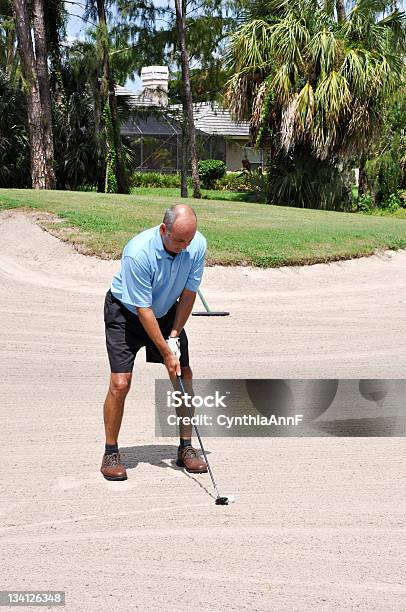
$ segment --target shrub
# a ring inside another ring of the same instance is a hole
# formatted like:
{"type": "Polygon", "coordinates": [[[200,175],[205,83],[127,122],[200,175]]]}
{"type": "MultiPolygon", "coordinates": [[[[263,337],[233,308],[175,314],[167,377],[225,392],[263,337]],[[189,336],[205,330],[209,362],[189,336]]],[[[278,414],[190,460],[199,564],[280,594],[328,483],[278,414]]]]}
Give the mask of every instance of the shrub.
{"type": "Polygon", "coordinates": [[[269,188],[269,179],[268,174],[256,171],[249,174],[248,189],[251,193],[252,199],[255,201],[267,203],[269,188]]]}
{"type": "Polygon", "coordinates": [[[393,194],[390,194],[388,198],[387,198],[381,202],[379,208],[388,212],[394,212],[399,209],[402,205],[402,202],[400,198],[396,193],[391,193],[393,194]]]}
{"type": "MultiPolygon", "coordinates": [[[[156,172],[134,172],[129,179],[129,184],[130,188],[140,187],[149,188],[180,188],[181,184],[181,178],[180,174],[167,174],[156,172]]],[[[192,188],[191,176],[187,178],[188,187],[192,188]]]]}
{"type": "Polygon", "coordinates": [[[210,159],[199,161],[198,166],[199,176],[203,186],[206,188],[212,188],[216,180],[221,179],[226,173],[226,164],[220,160],[215,160],[210,159]]]}
{"type": "Polygon", "coordinates": [[[268,175],[257,170],[250,172],[241,172],[229,173],[221,179],[217,180],[214,185],[214,189],[219,190],[227,190],[247,193],[246,201],[266,202],[266,199],[268,191],[268,175]]]}
{"type": "Polygon", "coordinates": [[[252,199],[259,201],[265,201],[268,188],[268,181],[267,174],[263,173],[259,170],[255,170],[251,172],[239,171],[241,172],[229,172],[223,177],[215,182],[214,189],[219,190],[224,190],[244,192],[248,193],[254,197],[252,199]]]}
{"type": "Polygon", "coordinates": [[[164,187],[169,188],[180,187],[180,175],[176,174],[165,174],[157,172],[135,172],[130,176],[129,183],[131,188],[137,187],[158,188],[164,187]]]}
{"type": "Polygon", "coordinates": [[[358,210],[360,212],[366,213],[370,213],[372,209],[372,198],[370,195],[366,194],[361,194],[363,195],[359,196],[357,204],[358,210]]]}
{"type": "Polygon", "coordinates": [[[214,189],[219,190],[242,191],[247,190],[248,179],[247,178],[247,173],[243,172],[229,172],[221,178],[216,180],[213,186],[214,189]]]}
{"type": "Polygon", "coordinates": [[[387,208],[386,202],[388,202],[391,196],[396,194],[397,190],[401,188],[405,178],[404,157],[402,160],[402,154],[405,155],[405,144],[400,137],[395,136],[391,143],[391,147],[378,157],[367,161],[366,166],[367,175],[371,183],[371,186],[375,194],[376,203],[379,208],[387,208]]]}
{"type": "Polygon", "coordinates": [[[26,188],[31,186],[30,165],[30,152],[27,128],[26,101],[23,91],[14,86],[10,78],[0,69],[0,188],[26,188]]]}
{"type": "Polygon", "coordinates": [[[344,168],[333,160],[320,160],[306,147],[298,147],[286,155],[280,154],[272,159],[269,168],[269,188],[266,201],[270,204],[329,210],[344,211],[351,210],[352,206],[351,195],[350,174],[347,168],[344,168]]]}

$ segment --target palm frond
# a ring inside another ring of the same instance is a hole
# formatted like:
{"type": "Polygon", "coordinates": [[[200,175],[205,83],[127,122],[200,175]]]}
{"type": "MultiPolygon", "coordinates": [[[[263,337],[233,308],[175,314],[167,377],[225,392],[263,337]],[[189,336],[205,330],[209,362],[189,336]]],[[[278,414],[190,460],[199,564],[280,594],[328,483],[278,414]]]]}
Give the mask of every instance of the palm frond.
{"type": "Polygon", "coordinates": [[[346,80],[350,87],[351,91],[355,93],[355,95],[360,96],[364,95],[372,76],[371,61],[369,52],[364,49],[350,47],[345,49],[345,55],[340,69],[340,73],[346,80]]]}
{"type": "Polygon", "coordinates": [[[332,125],[339,122],[349,107],[352,98],[346,77],[335,71],[331,71],[318,85],[315,92],[315,99],[318,108],[322,108],[328,123],[332,125]]]}
{"type": "Polygon", "coordinates": [[[271,87],[275,94],[275,97],[281,107],[290,100],[293,90],[293,85],[297,71],[297,67],[288,63],[284,63],[275,73],[271,82],[271,87]],[[293,79],[291,78],[293,74],[293,79]]]}
{"type": "Polygon", "coordinates": [[[287,105],[283,108],[281,120],[280,138],[279,149],[288,154],[295,144],[295,137],[296,119],[298,95],[295,93],[287,105]]]}
{"type": "Polygon", "coordinates": [[[323,76],[332,69],[335,61],[338,43],[333,32],[324,28],[319,32],[317,32],[311,39],[307,46],[307,49],[310,55],[312,63],[319,68],[319,72],[323,76]]]}
{"type": "Polygon", "coordinates": [[[232,64],[236,71],[249,68],[255,70],[259,68],[264,68],[269,61],[271,29],[271,26],[266,22],[260,19],[256,19],[244,25],[236,32],[230,36],[230,43],[229,52],[227,56],[227,63],[232,64]]]}
{"type": "Polygon", "coordinates": [[[267,82],[263,82],[259,87],[256,95],[254,99],[252,107],[251,124],[252,129],[256,132],[258,129],[261,123],[264,102],[268,87],[269,86],[267,82]]]}
{"type": "Polygon", "coordinates": [[[250,118],[252,91],[252,77],[249,72],[243,72],[245,73],[235,74],[226,84],[225,101],[230,110],[232,116],[238,121],[250,118]]]}
{"type": "Polygon", "coordinates": [[[310,83],[308,82],[299,93],[297,99],[296,108],[297,120],[296,120],[298,132],[301,136],[311,132],[315,111],[315,98],[313,89],[310,83]]]}
{"type": "Polygon", "coordinates": [[[272,53],[282,61],[290,63],[303,64],[303,60],[302,56],[303,50],[309,42],[310,36],[305,24],[302,20],[297,18],[292,12],[289,12],[285,19],[281,20],[278,24],[272,26],[272,30],[270,42],[270,49],[272,53]]]}

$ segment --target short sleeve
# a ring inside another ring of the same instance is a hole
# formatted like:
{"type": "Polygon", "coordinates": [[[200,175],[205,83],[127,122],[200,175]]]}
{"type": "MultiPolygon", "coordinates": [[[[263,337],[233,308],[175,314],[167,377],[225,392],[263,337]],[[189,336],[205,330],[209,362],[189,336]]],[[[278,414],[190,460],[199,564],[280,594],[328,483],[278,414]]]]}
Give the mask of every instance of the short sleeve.
{"type": "Polygon", "coordinates": [[[185,287],[185,289],[189,290],[193,292],[197,292],[201,282],[203,274],[204,269],[205,257],[207,245],[205,238],[202,236],[201,243],[197,252],[194,258],[192,265],[185,287]]]}
{"type": "Polygon", "coordinates": [[[127,304],[131,304],[135,307],[150,307],[152,304],[151,270],[148,262],[140,253],[137,258],[126,256],[122,259],[121,269],[122,291],[122,301],[127,304]]]}

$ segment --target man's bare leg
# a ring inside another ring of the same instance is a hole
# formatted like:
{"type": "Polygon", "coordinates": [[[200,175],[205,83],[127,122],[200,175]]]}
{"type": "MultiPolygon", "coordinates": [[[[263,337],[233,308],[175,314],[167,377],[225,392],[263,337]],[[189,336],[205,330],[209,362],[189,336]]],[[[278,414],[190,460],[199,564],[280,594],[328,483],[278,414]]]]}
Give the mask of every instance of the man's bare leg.
{"type": "MultiPolygon", "coordinates": [[[[178,452],[177,466],[184,467],[189,473],[202,473],[207,472],[207,466],[203,459],[201,459],[191,445],[191,440],[193,424],[185,424],[181,421],[179,428],[180,438],[181,443],[178,452]]],[[[189,367],[181,367],[181,373],[185,390],[190,396],[194,395],[192,382],[193,376],[191,368],[189,367]]],[[[176,411],[178,416],[183,417],[189,417],[189,411],[194,416],[194,407],[187,408],[183,403],[176,411]]],[[[175,390],[181,390],[177,380],[171,380],[175,390]]]]}
{"type": "Polygon", "coordinates": [[[125,399],[129,391],[131,385],[132,373],[111,373],[110,383],[104,405],[104,420],[106,440],[106,451],[103,458],[101,469],[102,474],[108,480],[125,480],[127,476],[125,467],[121,463],[117,443],[123,416],[125,399]]]}
{"type": "Polygon", "coordinates": [[[110,383],[104,405],[104,421],[106,440],[106,445],[113,445],[117,444],[119,433],[123,416],[125,399],[130,389],[132,377],[132,373],[111,373],[110,383]]]}
{"type": "MultiPolygon", "coordinates": [[[[187,367],[181,367],[181,374],[185,390],[189,395],[193,396],[193,386],[192,382],[193,378],[193,374],[191,369],[188,365],[187,367]]],[[[179,427],[180,439],[183,440],[191,440],[193,428],[193,425],[185,425],[182,421],[179,427]]],[[[186,406],[182,404],[177,410],[177,416],[185,417],[185,416],[189,417],[189,412],[186,406]]],[[[175,390],[180,390],[178,380],[172,381],[175,390]]],[[[194,414],[194,407],[189,407],[192,414],[194,414]]]]}

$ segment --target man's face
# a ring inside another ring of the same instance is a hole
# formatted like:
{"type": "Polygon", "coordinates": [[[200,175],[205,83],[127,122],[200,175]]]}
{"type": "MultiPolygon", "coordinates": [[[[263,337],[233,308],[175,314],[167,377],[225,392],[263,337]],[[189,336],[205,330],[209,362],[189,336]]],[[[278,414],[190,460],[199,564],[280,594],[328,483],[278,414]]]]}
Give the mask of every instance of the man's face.
{"type": "Polygon", "coordinates": [[[160,232],[164,246],[165,246],[166,250],[172,253],[179,253],[186,248],[190,244],[194,237],[196,232],[196,223],[179,223],[175,222],[172,226],[171,230],[168,230],[165,224],[161,224],[160,228],[160,232]]]}

